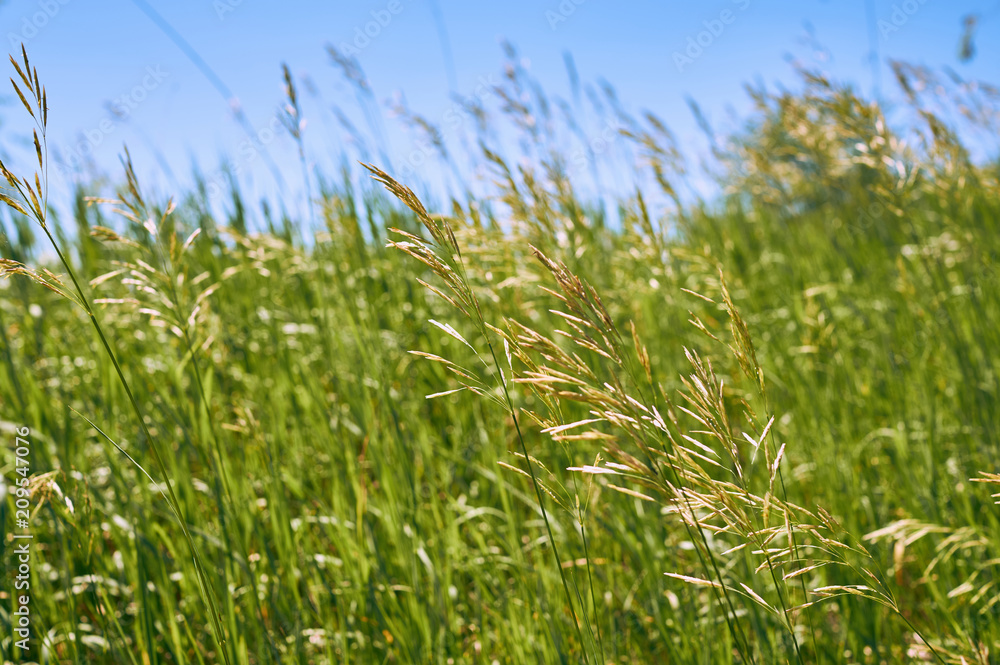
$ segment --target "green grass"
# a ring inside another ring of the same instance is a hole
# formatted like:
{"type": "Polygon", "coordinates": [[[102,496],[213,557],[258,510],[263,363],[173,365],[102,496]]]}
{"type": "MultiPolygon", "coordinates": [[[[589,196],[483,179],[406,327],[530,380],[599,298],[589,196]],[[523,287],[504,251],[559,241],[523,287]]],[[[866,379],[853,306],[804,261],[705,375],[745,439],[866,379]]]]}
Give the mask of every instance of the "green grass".
{"type": "MultiPolygon", "coordinates": [[[[723,194],[710,202],[680,203],[687,168],[656,117],[617,117],[623,135],[615,152],[590,156],[627,169],[634,193],[603,204],[588,197],[589,172],[566,174],[565,126],[541,92],[492,116],[522,134],[526,160],[516,166],[483,128],[476,154],[441,156],[442,174],[489,168],[491,184],[458,183],[465,194],[444,206],[416,198],[422,182],[376,171],[382,183],[316,178],[316,235],[303,242],[300,220],[267,221],[269,232],[254,232],[238,188],[227,219],[212,218],[204,189],[152,202],[128,167],[115,205],[86,199],[103,193],[81,186],[70,219],[55,220],[43,203],[9,214],[0,296],[0,421],[5,435],[3,525],[13,531],[14,428],[30,426],[34,549],[31,585],[33,631],[52,662],[83,663],[732,663],[996,662],[1000,648],[1000,513],[981,474],[998,471],[1000,340],[1000,190],[997,164],[975,165],[933,101],[912,93],[913,125],[889,128],[877,106],[807,73],[798,92],[777,96],[754,90],[759,107],[739,134],[713,137],[723,194]],[[39,265],[53,242],[68,264],[39,265]],[[212,588],[199,588],[198,560],[212,588]],[[213,602],[224,643],[213,632],[213,602]]],[[[998,108],[990,90],[955,87],[968,109],[998,108]]],[[[536,87],[515,67],[502,85],[511,100],[536,87]]],[[[44,132],[40,133],[40,180],[17,181],[44,201],[44,132]]],[[[0,561],[8,581],[17,567],[7,532],[0,561]]],[[[11,587],[5,582],[0,621],[10,636],[11,587]]],[[[928,73],[897,67],[906,92],[928,73]]],[[[6,640],[0,648],[7,660],[27,659],[6,640]]],[[[310,150],[307,134],[294,136],[304,156],[310,150]]]]}

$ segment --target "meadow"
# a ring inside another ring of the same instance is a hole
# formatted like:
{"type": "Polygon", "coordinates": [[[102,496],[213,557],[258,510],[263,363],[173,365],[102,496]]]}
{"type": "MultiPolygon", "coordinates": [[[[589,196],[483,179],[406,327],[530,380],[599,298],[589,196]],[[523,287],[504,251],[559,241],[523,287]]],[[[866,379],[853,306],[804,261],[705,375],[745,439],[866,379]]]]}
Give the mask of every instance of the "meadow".
{"type": "MultiPolygon", "coordinates": [[[[1000,663],[1000,506],[994,506],[1000,446],[1000,169],[994,158],[973,158],[970,141],[995,152],[1000,92],[897,62],[893,123],[879,104],[815,71],[802,70],[788,92],[747,87],[756,109],[731,133],[702,124],[713,155],[702,165],[682,155],[670,130],[654,114],[630,115],[611,89],[574,84],[575,100],[551,98],[511,57],[491,108],[473,96],[462,102],[472,125],[463,155],[449,148],[436,125],[406,109],[402,116],[430,147],[429,166],[449,181],[452,197],[435,196],[417,168],[395,173],[379,159],[378,141],[358,136],[366,165],[332,174],[310,172],[313,222],[252,203],[231,178],[224,216],[213,211],[207,182],[170,198],[149,193],[125,156],[117,187],[84,182],[62,219],[48,205],[47,113],[44,78],[18,53],[10,71],[25,113],[36,121],[37,168],[3,166],[6,237],[0,268],[0,427],[4,431],[0,624],[4,660],[70,663],[1000,663]],[[16,499],[31,504],[31,651],[15,647],[16,499]],[[718,194],[691,202],[682,183],[700,169],[716,178],[718,194]],[[30,428],[27,485],[20,487],[14,440],[30,428]],[[602,185],[603,162],[626,187],[602,185]]],[[[292,77],[286,74],[288,128],[305,155],[310,150],[292,77]]],[[[356,62],[331,53],[363,100],[373,99],[356,62]]]]}

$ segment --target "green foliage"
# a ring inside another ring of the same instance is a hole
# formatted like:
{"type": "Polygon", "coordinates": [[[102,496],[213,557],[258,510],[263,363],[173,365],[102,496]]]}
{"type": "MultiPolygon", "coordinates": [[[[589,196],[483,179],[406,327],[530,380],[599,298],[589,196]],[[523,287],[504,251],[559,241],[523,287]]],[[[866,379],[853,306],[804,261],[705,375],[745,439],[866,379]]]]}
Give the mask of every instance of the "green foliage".
{"type": "MultiPolygon", "coordinates": [[[[522,130],[527,160],[514,168],[482,122],[476,155],[441,155],[443,172],[462,174],[465,158],[494,174],[488,193],[466,194],[440,216],[411,190],[421,183],[372,169],[385,186],[319,183],[315,237],[302,244],[290,230],[250,233],[238,190],[233,220],[212,220],[204,192],[163,204],[146,200],[130,166],[114,201],[81,189],[74,210],[77,235],[62,264],[39,264],[41,236],[61,247],[46,219],[45,181],[5,174],[13,227],[0,284],[0,427],[32,429],[33,628],[51,658],[74,663],[211,663],[237,663],[902,662],[910,660],[993,663],[1000,652],[1000,522],[986,482],[997,482],[1000,190],[996,165],[978,166],[915,83],[927,72],[896,67],[916,123],[892,130],[878,107],[810,72],[797,93],[752,92],[759,107],[744,132],[713,139],[724,194],[712,203],[683,204],[677,192],[687,167],[656,117],[632,118],[612,104],[636,194],[616,200],[617,220],[578,191],[583,174],[566,175],[558,121],[541,89],[512,66],[501,89],[502,115],[522,130]]],[[[962,107],[993,123],[988,89],[956,83],[962,107]]],[[[285,69],[291,121],[300,130],[293,80],[285,69]]],[[[0,621],[10,635],[10,591],[6,586],[0,621]]],[[[15,468],[9,444],[0,452],[5,480],[15,468]]],[[[5,530],[13,525],[13,499],[0,503],[5,530]]],[[[0,559],[7,580],[16,564],[8,549],[0,559]]],[[[45,165],[44,130],[37,141],[41,174],[45,165]]]]}

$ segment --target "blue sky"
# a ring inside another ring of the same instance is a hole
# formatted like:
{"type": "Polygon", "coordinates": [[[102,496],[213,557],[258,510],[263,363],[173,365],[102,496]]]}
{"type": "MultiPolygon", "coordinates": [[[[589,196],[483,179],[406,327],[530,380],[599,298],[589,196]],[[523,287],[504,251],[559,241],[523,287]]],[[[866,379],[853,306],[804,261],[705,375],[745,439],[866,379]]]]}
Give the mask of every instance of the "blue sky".
{"type": "MultiPolygon", "coordinates": [[[[255,2],[251,0],[104,0],[8,0],[0,5],[0,35],[6,48],[22,40],[48,88],[50,111],[49,145],[67,161],[86,151],[98,168],[113,177],[119,175],[118,157],[127,142],[141,178],[166,194],[190,183],[193,162],[208,174],[216,173],[225,155],[232,161],[246,139],[227,101],[193,61],[140,6],[147,2],[187,43],[237,99],[255,133],[261,132],[286,181],[285,196],[301,193],[302,182],[294,145],[285,132],[266,133],[284,94],[280,66],[286,61],[296,77],[308,76],[322,95],[322,103],[303,92],[308,161],[326,167],[338,163],[345,137],[328,108],[336,103],[354,118],[360,118],[354,96],[326,54],[325,45],[352,46],[381,104],[401,91],[411,107],[430,119],[446,117],[450,89],[467,96],[485,81],[497,80],[502,61],[501,38],[516,45],[530,71],[550,91],[569,97],[563,54],[572,53],[583,81],[609,80],[629,110],[651,109],[668,122],[685,145],[697,150],[696,128],[684,98],[691,96],[718,122],[732,109],[741,115],[750,109],[742,85],[759,79],[771,86],[795,84],[786,56],[793,55],[871,93],[876,88],[869,54],[877,47],[882,88],[890,96],[895,90],[886,62],[890,57],[933,67],[950,66],[963,76],[1000,84],[1000,3],[996,0],[713,0],[706,2],[612,2],[601,0],[462,2],[455,0],[365,0],[357,2],[255,2]],[[977,55],[970,63],[957,61],[962,16],[971,11],[985,15],[977,36],[977,55]],[[439,11],[452,57],[447,60],[434,8],[439,11]],[[824,51],[807,42],[807,25],[824,51]],[[127,117],[117,117],[108,108],[115,104],[127,117]],[[687,50],[699,37],[704,46],[687,50]]],[[[0,148],[18,164],[30,165],[19,146],[27,128],[7,90],[0,110],[0,148]]],[[[245,150],[241,179],[258,196],[273,196],[280,191],[262,159],[245,150]]],[[[402,159],[412,147],[406,131],[387,119],[391,159],[402,159]]],[[[52,192],[65,191],[65,180],[56,173],[52,192]]]]}

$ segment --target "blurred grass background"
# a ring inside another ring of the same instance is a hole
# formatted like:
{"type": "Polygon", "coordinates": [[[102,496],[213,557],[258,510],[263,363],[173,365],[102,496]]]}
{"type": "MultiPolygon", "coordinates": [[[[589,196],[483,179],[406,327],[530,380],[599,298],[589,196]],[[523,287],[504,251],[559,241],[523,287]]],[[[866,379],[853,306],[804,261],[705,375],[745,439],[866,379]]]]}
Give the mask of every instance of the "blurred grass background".
{"type": "MultiPolygon", "coordinates": [[[[429,209],[450,219],[489,321],[513,316],[549,336],[558,328],[540,297],[552,278],[530,255],[531,243],[594,285],[617,322],[635,322],[663,391],[679,389],[686,347],[711,356],[728,384],[740,385],[738,365],[687,321],[695,315],[718,337],[727,337],[725,310],[682,289],[718,298],[720,266],[746,319],[767,381],[790,501],[827,510],[852,534],[870,545],[906,617],[953,662],[998,662],[1000,526],[988,487],[969,480],[998,469],[998,164],[970,158],[967,137],[997,138],[998,90],[897,62],[898,97],[913,121],[890,127],[878,103],[806,69],[793,93],[750,88],[756,109],[736,134],[720,136],[704,121],[720,195],[689,202],[677,194],[692,169],[662,120],[625,113],[608,87],[594,122],[614,128],[609,152],[565,155],[561,136],[575,127],[554,112],[558,103],[511,58],[493,108],[473,107],[479,132],[465,154],[455,156],[433,140],[437,128],[414,113],[403,114],[440,150],[429,158],[453,179],[451,200],[425,199],[429,209]],[[570,166],[612,160],[630,191],[599,197],[570,166]],[[516,149],[494,143],[496,127],[517,134],[516,149]],[[487,174],[485,194],[468,186],[472,170],[487,174]]],[[[384,244],[390,227],[422,233],[411,212],[346,166],[342,173],[310,173],[312,222],[249,201],[231,179],[226,216],[212,212],[207,183],[175,194],[176,210],[131,179],[118,191],[125,209],[149,214],[154,226],[131,223],[91,196],[109,195],[102,183],[80,184],[69,215],[49,223],[88,286],[165,460],[184,517],[208,567],[233,663],[577,663],[594,656],[573,626],[531,482],[497,463],[518,464],[510,418],[466,392],[425,399],[459,386],[441,366],[407,353],[413,349],[453,359],[469,356],[462,344],[429,322],[455,319],[449,305],[417,283],[430,272],[384,244]]],[[[149,450],[111,365],[81,310],[23,275],[0,281],[2,431],[32,428],[33,625],[46,663],[221,663],[189,551],[156,488],[77,413],[84,414],[148,469],[149,450]]],[[[525,440],[547,480],[585,502],[587,554],[575,515],[547,506],[566,571],[579,593],[605,662],[735,663],[732,639],[706,592],[663,573],[695,574],[695,548],[675,517],[564,469],[594,463],[601,441],[557,442],[528,425],[525,440]]],[[[891,663],[932,659],[904,620],[871,601],[839,597],[804,610],[815,639],[801,638],[806,662],[891,663]]],[[[8,213],[3,258],[58,272],[38,227],[17,212],[8,213]]],[[[751,609],[736,617],[752,628],[756,662],[792,662],[778,622],[751,609]]],[[[813,572],[811,586],[847,583],[836,568],[813,572]]],[[[295,83],[288,79],[288,122],[297,127],[295,83]]],[[[9,581],[15,565],[6,536],[0,562],[9,581]]],[[[0,617],[9,636],[11,593],[6,585],[0,617]]],[[[1,522],[11,529],[13,499],[7,486],[1,522]]],[[[13,448],[4,446],[5,483],[14,472],[13,448]]],[[[538,407],[529,391],[516,393],[518,408],[538,407]]],[[[22,658],[7,636],[1,643],[6,660],[22,658]]],[[[420,193],[421,181],[411,172],[398,178],[420,193]]]]}

